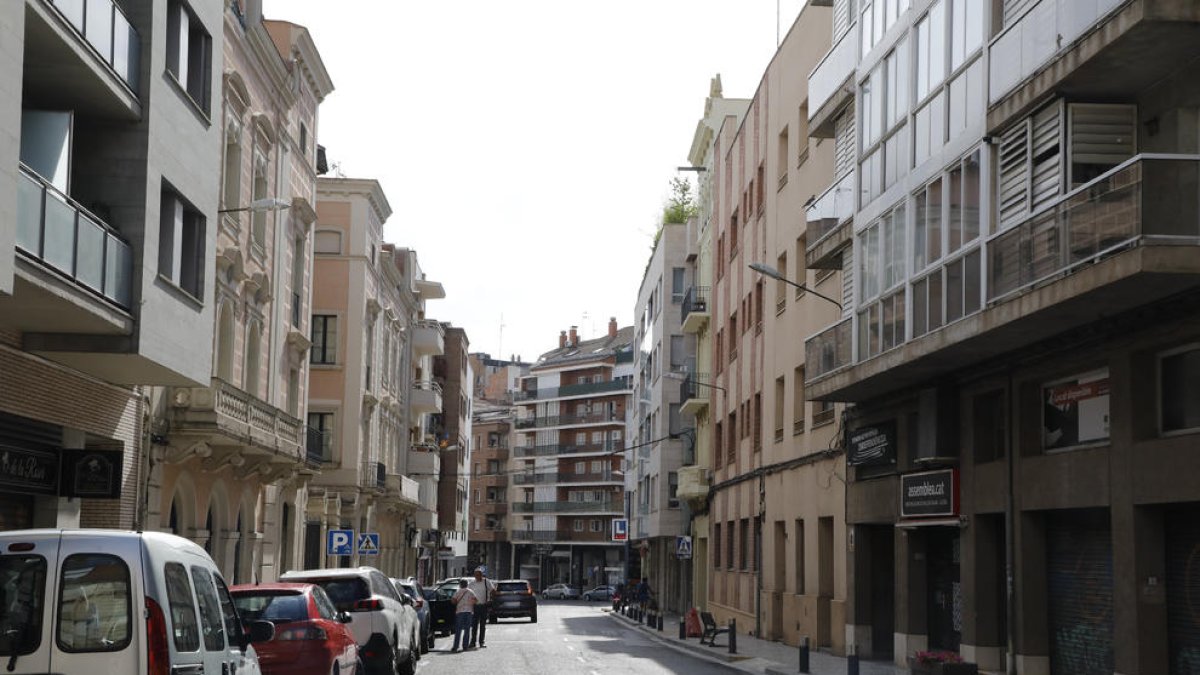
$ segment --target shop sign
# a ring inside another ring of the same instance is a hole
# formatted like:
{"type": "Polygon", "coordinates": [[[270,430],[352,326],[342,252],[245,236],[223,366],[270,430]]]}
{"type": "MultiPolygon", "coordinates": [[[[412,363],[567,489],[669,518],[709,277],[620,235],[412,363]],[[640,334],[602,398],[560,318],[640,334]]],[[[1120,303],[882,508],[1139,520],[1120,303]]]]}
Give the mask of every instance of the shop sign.
{"type": "Polygon", "coordinates": [[[63,449],[63,477],[60,495],[68,497],[99,498],[113,499],[121,497],[122,481],[123,452],[118,450],[63,449]]]}
{"type": "Polygon", "coordinates": [[[924,517],[948,517],[957,516],[959,511],[958,470],[954,469],[939,470],[908,474],[901,476],[901,514],[903,518],[924,517]]]}
{"type": "Polygon", "coordinates": [[[1043,449],[1051,450],[1107,441],[1109,436],[1110,400],[1110,383],[1108,369],[1103,369],[1052,383],[1043,387],[1043,420],[1042,425],[1043,449]]]}
{"type": "Polygon", "coordinates": [[[56,495],[59,490],[59,478],[60,460],[57,452],[51,451],[33,450],[0,445],[0,490],[29,494],[56,495]]]}
{"type": "Polygon", "coordinates": [[[894,464],[896,456],[896,425],[894,421],[890,421],[872,426],[858,428],[849,432],[848,438],[847,464],[854,465],[894,464]]]}

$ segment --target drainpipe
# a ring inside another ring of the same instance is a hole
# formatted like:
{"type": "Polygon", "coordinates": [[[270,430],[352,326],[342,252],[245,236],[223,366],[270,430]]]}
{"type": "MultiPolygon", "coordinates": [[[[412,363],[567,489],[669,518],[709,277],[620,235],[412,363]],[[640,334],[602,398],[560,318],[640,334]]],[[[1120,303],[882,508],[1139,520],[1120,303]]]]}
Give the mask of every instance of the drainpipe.
{"type": "Polygon", "coordinates": [[[1010,428],[1009,437],[1010,441],[1006,449],[1006,461],[1007,483],[1005,509],[1006,582],[1006,641],[1007,649],[1005,666],[1007,675],[1016,675],[1015,654],[1015,513],[1014,486],[1015,462],[1014,455],[1016,448],[1015,430],[1011,430],[1011,421],[1014,416],[1011,411],[1017,398],[1013,389],[1013,376],[1010,368],[1007,379],[1007,395],[1010,411],[1006,418],[1010,428]]]}
{"type": "MultiPolygon", "coordinates": [[[[756,573],[757,592],[755,599],[755,637],[761,639],[762,635],[761,608],[761,598],[763,590],[762,528],[765,511],[765,472],[759,472],[759,490],[758,515],[754,533],[755,541],[756,573]]],[[[731,635],[730,640],[734,640],[731,635]]]]}

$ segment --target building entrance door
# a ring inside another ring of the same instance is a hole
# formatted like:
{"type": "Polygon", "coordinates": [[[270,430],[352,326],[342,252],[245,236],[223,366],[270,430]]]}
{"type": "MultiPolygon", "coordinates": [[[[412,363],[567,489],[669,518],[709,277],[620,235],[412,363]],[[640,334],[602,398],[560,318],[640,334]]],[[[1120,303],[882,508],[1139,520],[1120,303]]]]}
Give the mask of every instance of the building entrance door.
{"type": "Polygon", "coordinates": [[[866,535],[867,550],[859,555],[868,554],[870,573],[868,588],[870,601],[871,647],[871,659],[892,659],[894,650],[895,616],[895,528],[891,524],[878,526],[864,526],[863,531],[866,535]]]}
{"type": "Polygon", "coordinates": [[[958,651],[961,641],[963,599],[961,590],[960,569],[960,533],[957,527],[928,527],[926,531],[928,644],[931,649],[958,651]]]}

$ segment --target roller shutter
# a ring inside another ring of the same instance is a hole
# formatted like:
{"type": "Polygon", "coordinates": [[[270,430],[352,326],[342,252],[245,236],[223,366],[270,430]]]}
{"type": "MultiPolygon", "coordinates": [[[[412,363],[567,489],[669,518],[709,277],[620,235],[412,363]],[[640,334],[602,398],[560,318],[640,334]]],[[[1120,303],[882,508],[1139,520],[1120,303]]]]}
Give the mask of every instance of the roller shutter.
{"type": "Polygon", "coordinates": [[[1036,0],[1004,0],[1003,5],[1003,15],[1002,19],[1004,27],[1008,27],[1013,22],[1018,19],[1028,8],[1034,4],[1036,0]]]}
{"type": "Polygon", "coordinates": [[[855,150],[855,126],[854,111],[852,107],[841,113],[834,122],[835,130],[835,177],[840,178],[850,172],[854,168],[855,150]]]}
{"type": "Polygon", "coordinates": [[[1110,518],[1107,510],[1091,509],[1053,512],[1047,516],[1046,536],[1047,542],[1051,672],[1055,675],[1111,675],[1114,671],[1114,651],[1112,539],[1110,518]]]}
{"type": "Polygon", "coordinates": [[[1200,672],[1200,592],[1200,506],[1195,505],[1173,511],[1167,516],[1165,532],[1166,544],[1166,581],[1169,663],[1169,674],[1174,675],[1188,675],[1200,672]]]}

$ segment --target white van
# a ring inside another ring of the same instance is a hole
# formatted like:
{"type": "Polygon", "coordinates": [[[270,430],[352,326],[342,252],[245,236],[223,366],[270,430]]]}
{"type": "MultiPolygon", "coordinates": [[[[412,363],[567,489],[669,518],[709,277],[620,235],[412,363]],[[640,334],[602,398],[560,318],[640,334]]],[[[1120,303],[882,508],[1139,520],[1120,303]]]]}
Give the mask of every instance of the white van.
{"type": "Polygon", "coordinates": [[[134,673],[148,675],[261,675],[256,654],[249,643],[270,640],[275,630],[269,622],[255,622],[244,628],[218,570],[206,551],[191,541],[166,533],[49,529],[0,532],[0,672],[21,674],[44,673],[134,673]]]}

